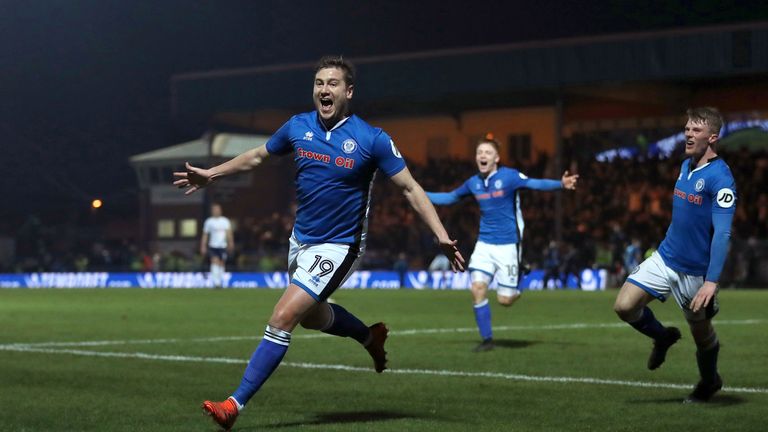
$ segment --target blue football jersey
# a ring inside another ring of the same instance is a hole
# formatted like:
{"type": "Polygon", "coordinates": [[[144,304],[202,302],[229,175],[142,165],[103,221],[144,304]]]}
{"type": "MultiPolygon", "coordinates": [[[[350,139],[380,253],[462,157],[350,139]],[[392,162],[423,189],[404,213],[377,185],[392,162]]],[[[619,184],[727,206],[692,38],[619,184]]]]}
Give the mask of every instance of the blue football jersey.
{"type": "Polygon", "coordinates": [[[527,188],[529,178],[515,169],[501,166],[496,172],[484,179],[478,174],[474,175],[452,192],[461,197],[472,195],[478,203],[481,213],[478,240],[490,244],[506,244],[519,243],[522,237],[524,225],[520,204],[518,189],[527,188]]]}
{"type": "Polygon", "coordinates": [[[267,141],[266,148],[270,154],[284,155],[293,152],[297,170],[295,182],[298,204],[294,232],[298,240],[306,244],[333,243],[357,245],[365,241],[371,187],[376,170],[380,169],[390,177],[402,171],[406,166],[392,139],[379,128],[373,127],[355,115],[348,117],[328,131],[320,120],[316,111],[294,115],[267,141]]]}
{"type": "Polygon", "coordinates": [[[699,168],[691,169],[690,158],[682,162],[680,174],[675,184],[673,199],[672,221],[658,250],[666,265],[677,271],[696,276],[706,275],[710,260],[710,248],[713,236],[713,227],[712,214],[717,213],[735,214],[736,192],[735,181],[728,166],[722,159],[715,157],[699,168]]]}

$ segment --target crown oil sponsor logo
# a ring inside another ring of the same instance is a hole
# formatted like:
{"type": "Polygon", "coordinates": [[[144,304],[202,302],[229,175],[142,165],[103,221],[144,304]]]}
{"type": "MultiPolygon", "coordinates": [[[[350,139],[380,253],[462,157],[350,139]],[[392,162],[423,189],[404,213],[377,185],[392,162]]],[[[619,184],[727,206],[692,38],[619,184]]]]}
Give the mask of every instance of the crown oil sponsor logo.
{"type": "MultiPolygon", "coordinates": [[[[309,159],[321,162],[327,164],[331,164],[331,156],[327,154],[303,149],[300,146],[296,151],[297,158],[309,159]]],[[[341,168],[352,169],[355,164],[355,160],[351,158],[347,158],[340,156],[333,158],[333,164],[341,168]]]]}
{"type": "Polygon", "coordinates": [[[692,204],[701,206],[703,203],[703,195],[693,194],[694,193],[689,194],[675,187],[674,192],[674,196],[684,200],[692,204]]]}

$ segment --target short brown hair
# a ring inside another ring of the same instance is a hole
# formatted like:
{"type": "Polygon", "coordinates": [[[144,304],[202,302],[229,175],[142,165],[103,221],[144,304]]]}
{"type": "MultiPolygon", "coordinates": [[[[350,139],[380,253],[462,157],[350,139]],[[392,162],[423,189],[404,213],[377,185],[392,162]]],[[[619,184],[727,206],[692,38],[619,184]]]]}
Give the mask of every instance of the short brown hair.
{"type": "Polygon", "coordinates": [[[708,125],[712,133],[719,135],[721,129],[724,122],[722,115],[716,107],[697,107],[695,108],[689,108],[686,112],[689,119],[696,123],[702,123],[708,125]]]}
{"type": "Polygon", "coordinates": [[[329,55],[321,58],[318,62],[315,69],[315,74],[322,69],[331,68],[336,68],[341,70],[344,74],[344,79],[347,85],[350,86],[354,84],[355,76],[355,67],[351,62],[345,59],[340,55],[329,55]]]}

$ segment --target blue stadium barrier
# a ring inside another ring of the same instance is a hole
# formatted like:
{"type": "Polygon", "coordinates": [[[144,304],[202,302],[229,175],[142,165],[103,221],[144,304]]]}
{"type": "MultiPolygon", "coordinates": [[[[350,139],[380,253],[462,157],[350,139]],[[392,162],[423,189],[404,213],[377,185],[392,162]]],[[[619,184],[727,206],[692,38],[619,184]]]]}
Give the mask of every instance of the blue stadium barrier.
{"type": "MultiPolygon", "coordinates": [[[[0,288],[187,288],[214,287],[206,272],[145,272],[141,273],[71,272],[69,273],[46,273],[0,274],[0,288]]],[[[427,289],[460,290],[468,289],[470,285],[470,273],[454,273],[450,271],[408,271],[401,282],[399,273],[392,271],[361,271],[353,272],[342,288],[355,289],[427,289]]],[[[561,281],[550,281],[550,286],[545,288],[543,278],[544,274],[543,270],[535,270],[525,275],[520,284],[520,290],[565,289],[579,289],[588,291],[605,290],[608,273],[604,270],[583,269],[579,279],[570,273],[564,288],[561,281]]],[[[254,273],[234,272],[224,274],[224,286],[232,288],[283,288],[289,283],[288,274],[283,272],[265,273],[254,273]]],[[[495,289],[495,282],[492,282],[490,288],[495,289]]]]}

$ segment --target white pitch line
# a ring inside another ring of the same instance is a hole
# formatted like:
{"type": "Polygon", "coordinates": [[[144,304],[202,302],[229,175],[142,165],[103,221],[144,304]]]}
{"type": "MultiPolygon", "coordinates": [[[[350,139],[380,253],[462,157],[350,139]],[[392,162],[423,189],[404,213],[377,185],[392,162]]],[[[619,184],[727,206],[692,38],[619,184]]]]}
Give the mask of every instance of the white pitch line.
{"type": "MultiPolygon", "coordinates": [[[[571,377],[541,376],[487,372],[477,372],[419,369],[388,369],[387,374],[410,375],[424,375],[469,378],[489,378],[516,381],[588,384],[648,388],[685,389],[691,389],[691,384],[659,383],[638,381],[616,380],[587,377],[571,377]]],[[[83,350],[39,348],[1,345],[0,350],[22,352],[29,352],[51,354],[65,354],[85,356],[184,362],[194,362],[236,364],[247,364],[247,360],[230,358],[214,357],[202,357],[171,355],[161,355],[145,353],[100,352],[83,350]]],[[[370,368],[333,364],[320,364],[300,362],[282,362],[281,366],[292,367],[304,369],[327,370],[371,373],[370,368]]],[[[768,388],[750,387],[724,387],[723,391],[737,393],[768,394],[768,388]]]]}
{"type": "MultiPolygon", "coordinates": [[[[0,349],[6,347],[88,347],[118,345],[152,344],[189,343],[198,343],[245,340],[260,340],[262,336],[223,336],[219,337],[192,338],[186,339],[178,338],[117,340],[54,342],[20,343],[0,344],[0,349]]],[[[525,326],[496,326],[492,329],[497,332],[508,331],[555,330],[570,330],[608,328],[629,328],[627,324],[622,322],[613,323],[579,323],[525,326]]],[[[473,333],[477,331],[476,327],[466,328],[444,328],[396,330],[389,332],[390,336],[405,336],[429,334],[473,333]]],[[[760,324],[767,321],[760,319],[749,319],[745,320],[731,320],[717,321],[715,325],[743,325],[760,324]]],[[[291,339],[308,339],[330,337],[332,336],[324,333],[294,334],[291,339]]],[[[671,324],[679,324],[672,321],[671,324]]]]}

